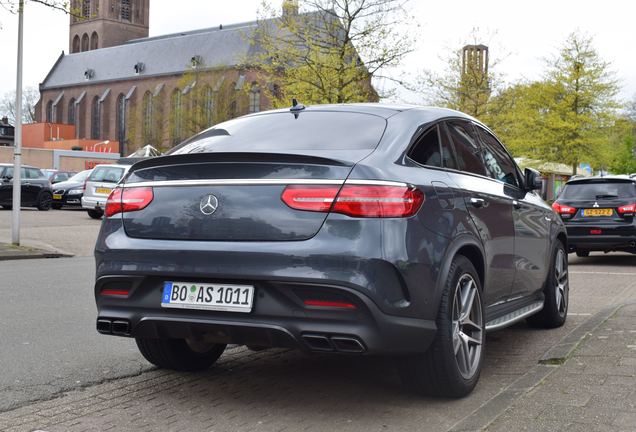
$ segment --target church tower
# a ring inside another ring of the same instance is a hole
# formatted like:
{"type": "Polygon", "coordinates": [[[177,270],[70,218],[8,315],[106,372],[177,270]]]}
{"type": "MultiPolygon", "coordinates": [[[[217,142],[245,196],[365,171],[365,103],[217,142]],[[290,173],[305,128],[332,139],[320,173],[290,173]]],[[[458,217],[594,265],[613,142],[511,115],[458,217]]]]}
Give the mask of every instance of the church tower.
{"type": "Polygon", "coordinates": [[[72,0],[72,12],[70,20],[69,45],[69,52],[73,53],[120,45],[132,39],[148,37],[149,31],[149,0],[72,0]]]}

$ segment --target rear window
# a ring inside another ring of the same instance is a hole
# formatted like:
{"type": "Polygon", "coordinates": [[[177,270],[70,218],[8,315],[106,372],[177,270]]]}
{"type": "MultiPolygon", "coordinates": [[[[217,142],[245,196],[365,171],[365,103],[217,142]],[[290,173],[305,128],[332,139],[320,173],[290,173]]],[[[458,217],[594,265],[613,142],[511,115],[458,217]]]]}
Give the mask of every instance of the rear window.
{"type": "Polygon", "coordinates": [[[88,180],[91,181],[111,183],[117,183],[122,177],[124,173],[124,169],[119,167],[99,167],[94,169],[90,176],[88,180]]]}
{"type": "Polygon", "coordinates": [[[219,124],[213,128],[205,131],[172,149],[168,154],[175,154],[215,152],[240,152],[314,150],[356,150],[373,149],[378,145],[386,125],[386,120],[377,116],[359,113],[341,112],[303,112],[299,113],[275,113],[235,119],[219,124]]]}
{"type": "Polygon", "coordinates": [[[614,198],[630,198],[636,196],[636,185],[632,182],[609,182],[587,182],[566,184],[560,196],[562,198],[576,200],[595,200],[605,198],[609,199],[614,198]]]}

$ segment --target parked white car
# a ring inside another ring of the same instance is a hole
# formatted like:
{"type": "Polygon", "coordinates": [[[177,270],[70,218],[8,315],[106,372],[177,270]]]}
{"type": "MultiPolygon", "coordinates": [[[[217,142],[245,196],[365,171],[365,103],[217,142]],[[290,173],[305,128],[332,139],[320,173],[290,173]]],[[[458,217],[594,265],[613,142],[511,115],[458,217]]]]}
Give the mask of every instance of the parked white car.
{"type": "Polygon", "coordinates": [[[111,192],[128,171],[132,165],[111,164],[113,165],[99,165],[93,169],[93,171],[86,181],[84,193],[81,200],[82,208],[86,209],[90,218],[99,219],[103,216],[105,204],[108,197],[111,192]]]}

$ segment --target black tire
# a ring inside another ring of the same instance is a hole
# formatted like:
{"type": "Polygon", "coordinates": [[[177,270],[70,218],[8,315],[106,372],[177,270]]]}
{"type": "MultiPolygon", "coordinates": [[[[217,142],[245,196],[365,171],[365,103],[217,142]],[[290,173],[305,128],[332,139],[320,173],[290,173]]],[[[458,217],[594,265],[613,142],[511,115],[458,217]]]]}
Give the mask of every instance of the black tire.
{"type": "Polygon", "coordinates": [[[61,204],[57,204],[53,203],[51,206],[52,209],[58,210],[62,209],[62,205],[61,204]]]}
{"type": "Polygon", "coordinates": [[[41,192],[38,198],[36,207],[40,211],[47,211],[51,209],[52,203],[52,194],[49,192],[44,191],[46,192],[41,192]]]}
{"type": "Polygon", "coordinates": [[[457,398],[468,395],[474,388],[478,382],[483,362],[485,343],[485,318],[481,293],[481,285],[478,274],[470,261],[462,256],[456,256],[451,264],[448,277],[443,292],[436,321],[437,327],[436,336],[425,354],[409,356],[398,360],[398,371],[405,386],[416,393],[430,395],[457,398]],[[457,342],[461,339],[455,330],[459,328],[463,331],[465,327],[459,327],[453,324],[453,312],[457,293],[460,285],[460,281],[465,280],[466,276],[470,277],[475,286],[474,305],[478,310],[481,315],[477,321],[471,312],[470,317],[472,321],[479,322],[479,326],[474,326],[475,331],[470,335],[480,339],[479,349],[475,351],[473,356],[475,368],[469,376],[465,376],[461,370],[455,347],[457,342]]]}
{"type": "Polygon", "coordinates": [[[557,246],[553,249],[550,270],[545,284],[544,291],[545,299],[544,308],[538,313],[528,318],[527,321],[530,326],[537,328],[554,328],[561,327],[566,321],[569,302],[569,284],[567,255],[561,242],[557,242],[557,246]],[[560,278],[557,261],[559,259],[563,259],[562,263],[563,269],[560,278]]]}
{"type": "Polygon", "coordinates": [[[224,351],[227,345],[223,344],[208,344],[195,350],[189,342],[184,339],[174,339],[164,338],[160,339],[148,338],[136,338],[136,342],[139,350],[144,357],[151,363],[161,368],[182,371],[198,371],[207,369],[214,364],[224,351]]]}
{"type": "Polygon", "coordinates": [[[88,215],[93,219],[101,219],[103,215],[103,212],[99,210],[87,210],[88,215]]]}
{"type": "Polygon", "coordinates": [[[590,251],[582,250],[578,250],[574,253],[576,253],[577,257],[589,257],[590,253],[590,251]]]}

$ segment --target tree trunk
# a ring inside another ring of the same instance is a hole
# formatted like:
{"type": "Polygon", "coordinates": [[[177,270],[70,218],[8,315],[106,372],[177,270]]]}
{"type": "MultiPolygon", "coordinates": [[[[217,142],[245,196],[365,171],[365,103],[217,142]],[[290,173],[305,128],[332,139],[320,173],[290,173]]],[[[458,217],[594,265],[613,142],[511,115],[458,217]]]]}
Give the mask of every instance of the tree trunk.
{"type": "Polygon", "coordinates": [[[578,164],[579,163],[575,162],[572,164],[573,174],[574,175],[576,175],[577,174],[578,164]]]}

